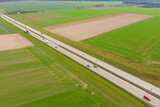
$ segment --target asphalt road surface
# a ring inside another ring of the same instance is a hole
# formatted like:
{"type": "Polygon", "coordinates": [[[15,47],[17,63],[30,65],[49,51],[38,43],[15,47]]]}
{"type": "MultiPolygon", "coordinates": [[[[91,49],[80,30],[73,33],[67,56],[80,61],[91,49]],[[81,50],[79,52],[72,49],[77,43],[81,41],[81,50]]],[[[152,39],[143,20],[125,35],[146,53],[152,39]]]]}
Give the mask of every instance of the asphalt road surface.
{"type": "Polygon", "coordinates": [[[111,82],[119,87],[123,89],[129,93],[133,95],[147,103],[153,106],[155,106],[160,107],[160,99],[159,99],[149,93],[157,94],[156,95],[160,96],[160,90],[159,88],[152,85],[127,73],[112,66],[93,57],[87,54],[72,47],[57,40],[48,36],[49,35],[42,34],[38,31],[27,26],[9,17],[2,14],[1,13],[1,17],[10,23],[24,31],[26,31],[26,29],[29,29],[31,32],[29,34],[43,42],[44,42],[51,47],[55,49],[61,53],[67,56],[78,63],[86,67],[97,74],[111,82]],[[148,101],[143,98],[144,95],[150,96],[148,97],[151,98],[151,101],[148,101]],[[90,61],[95,63],[101,66],[97,68],[94,67],[94,64],[93,64],[88,61],[90,61]],[[121,78],[118,77],[112,74],[115,74],[121,77],[121,78]],[[151,93],[146,92],[146,90],[150,92],[151,93]],[[100,68],[101,67],[103,67],[104,69],[100,68]],[[150,91],[151,89],[152,87],[152,91],[150,91]],[[106,71],[109,70],[110,72],[106,71]],[[143,88],[144,90],[140,89],[143,88]],[[89,67],[86,66],[89,65],[89,67]],[[46,42],[47,39],[47,44],[46,42]],[[125,79],[120,79],[123,78],[125,79]],[[132,85],[135,84],[137,85],[132,85]],[[84,59],[88,59],[86,60],[84,59]],[[80,56],[82,57],[79,57],[80,56]],[[139,88],[140,87],[142,88],[139,88]]]}
{"type": "Polygon", "coordinates": [[[100,66],[107,70],[108,70],[112,73],[126,80],[131,83],[136,85],[141,88],[146,90],[147,91],[156,95],[159,96],[160,99],[160,88],[157,87],[153,85],[138,78],[127,73],[126,72],[116,68],[104,62],[93,57],[92,56],[85,53],[81,51],[66,44],[51,37],[47,35],[43,34],[40,34],[42,33],[38,31],[21,23],[7,16],[2,14],[3,16],[4,17],[5,17],[11,20],[11,21],[15,22],[23,27],[25,27],[25,28],[38,34],[49,40],[50,40],[55,43],[64,48],[71,51],[72,52],[90,61],[95,63],[95,64],[100,66]]]}

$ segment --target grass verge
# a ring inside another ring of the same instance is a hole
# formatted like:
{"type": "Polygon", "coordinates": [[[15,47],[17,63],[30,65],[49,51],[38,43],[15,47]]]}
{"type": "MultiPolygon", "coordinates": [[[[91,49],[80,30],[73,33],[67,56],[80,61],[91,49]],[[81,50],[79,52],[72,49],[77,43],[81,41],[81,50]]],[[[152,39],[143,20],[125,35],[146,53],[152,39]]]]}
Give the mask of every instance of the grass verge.
{"type": "MultiPolygon", "coordinates": [[[[51,33],[46,31],[41,28],[36,26],[36,25],[30,24],[29,25],[38,30],[53,37],[58,40],[62,41],[74,47],[91,55],[110,64],[127,72],[148,82],[159,87],[160,87],[159,76],[159,72],[158,72],[160,69],[159,65],[144,63],[140,63],[134,60],[129,59],[123,56],[118,54],[115,52],[113,52],[96,47],[92,45],[85,44],[82,42],[75,42],[62,37],[51,33]]],[[[64,23],[72,21],[82,20],[83,19],[95,17],[112,14],[124,12],[140,14],[152,15],[156,16],[151,19],[150,19],[134,24],[132,25],[138,25],[133,28],[135,29],[139,27],[139,24],[140,23],[148,22],[148,20],[158,19],[160,17],[156,15],[158,15],[160,11],[159,9],[152,9],[144,8],[130,7],[132,8],[127,8],[100,10],[81,10],[78,12],[74,11],[76,10],[62,11],[57,11],[57,13],[61,13],[67,15],[71,15],[70,17],[60,18],[58,20],[54,20],[54,25],[60,22],[64,23]],[[71,20],[70,18],[71,16],[71,20]]],[[[146,27],[150,28],[151,26],[155,27],[152,24],[153,21],[150,21],[151,25],[149,23],[146,27]]],[[[22,16],[16,16],[18,17],[13,17],[20,21],[22,21],[18,18],[22,16]]],[[[126,31],[130,30],[128,26],[124,27],[127,29],[126,31]]],[[[153,39],[157,39],[158,36],[156,35],[156,38],[152,38],[153,39]]],[[[48,20],[49,23],[53,24],[53,23],[48,20]]],[[[153,34],[149,33],[148,34],[151,38],[150,34],[151,35],[153,34]]],[[[23,23],[28,24],[28,23],[24,21],[23,23]]],[[[156,58],[158,58],[153,55],[154,59],[156,58]]],[[[140,39],[139,43],[142,44],[141,41],[140,39]]],[[[158,30],[154,33],[157,34],[158,30]]],[[[157,46],[153,48],[156,48],[158,51],[157,46]]],[[[51,12],[48,14],[50,14],[55,12],[51,12]]],[[[42,23],[40,23],[44,25],[46,24],[42,23]]],[[[158,22],[154,21],[155,22],[158,24],[158,22]]],[[[143,28],[143,25],[140,26],[143,28]]],[[[24,16],[21,17],[25,17],[25,14],[24,16]]],[[[134,58],[136,57],[131,56],[134,58]]],[[[151,31],[149,30],[148,30],[149,32],[151,31]]],[[[127,56],[130,57],[130,55],[127,56]]],[[[138,55],[137,55],[138,57],[140,56],[138,55]]],[[[41,22],[43,21],[38,21],[41,22]]],[[[158,56],[157,52],[156,53],[158,56]]]]}
{"type": "Polygon", "coordinates": [[[9,26],[19,33],[24,36],[31,41],[37,46],[41,48],[44,51],[50,56],[55,58],[58,61],[64,66],[75,74],[80,78],[87,83],[98,92],[102,95],[108,100],[112,103],[118,106],[126,106],[124,107],[133,106],[147,106],[147,104],[137,99],[119,88],[109,82],[105,80],[99,76],[90,71],[86,68],[83,67],[77,63],[76,63],[72,60],[56,51],[46,45],[34,38],[25,33],[7,22],[3,20],[3,22],[7,23],[9,26]]]}

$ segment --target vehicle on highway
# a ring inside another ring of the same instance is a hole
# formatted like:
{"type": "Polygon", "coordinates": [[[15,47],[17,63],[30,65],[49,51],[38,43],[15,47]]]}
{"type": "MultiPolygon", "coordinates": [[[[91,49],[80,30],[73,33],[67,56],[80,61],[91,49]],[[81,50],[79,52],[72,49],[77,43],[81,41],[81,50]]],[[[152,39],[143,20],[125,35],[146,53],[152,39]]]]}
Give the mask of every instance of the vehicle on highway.
{"type": "Polygon", "coordinates": [[[98,68],[96,67],[98,66],[94,65],[95,68],[98,68]]]}
{"type": "Polygon", "coordinates": [[[152,100],[146,95],[145,95],[142,97],[149,101],[152,100]]]}
{"type": "Polygon", "coordinates": [[[26,30],[26,33],[30,33],[30,31],[28,30],[26,30]]]}
{"type": "Polygon", "coordinates": [[[44,40],[44,43],[48,44],[49,41],[48,40],[44,40]]]}
{"type": "Polygon", "coordinates": [[[87,65],[87,67],[90,67],[90,65],[87,65]]]}
{"type": "Polygon", "coordinates": [[[56,45],[55,48],[58,48],[56,45]]]}

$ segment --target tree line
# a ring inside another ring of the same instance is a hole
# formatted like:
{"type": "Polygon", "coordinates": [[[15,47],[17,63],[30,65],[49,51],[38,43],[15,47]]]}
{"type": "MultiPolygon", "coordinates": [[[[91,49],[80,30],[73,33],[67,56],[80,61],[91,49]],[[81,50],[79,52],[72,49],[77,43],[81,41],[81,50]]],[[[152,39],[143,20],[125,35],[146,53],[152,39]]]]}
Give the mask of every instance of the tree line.
{"type": "Polygon", "coordinates": [[[132,5],[140,5],[140,7],[151,8],[160,8],[160,2],[158,1],[142,1],[130,0],[126,0],[122,2],[125,4],[132,5]]]}
{"type": "MultiPolygon", "coordinates": [[[[127,3],[128,2],[134,3],[133,2],[135,3],[136,2],[160,2],[160,0],[31,0],[34,1],[122,1],[127,3]]],[[[0,0],[0,2],[4,2],[13,1],[32,1],[30,0],[0,0]]]]}

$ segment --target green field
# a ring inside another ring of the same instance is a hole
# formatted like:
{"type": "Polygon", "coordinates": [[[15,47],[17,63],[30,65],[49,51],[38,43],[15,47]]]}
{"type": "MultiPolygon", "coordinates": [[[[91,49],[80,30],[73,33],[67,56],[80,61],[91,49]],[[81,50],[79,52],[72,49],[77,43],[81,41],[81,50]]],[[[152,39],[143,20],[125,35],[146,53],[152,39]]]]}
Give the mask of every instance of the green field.
{"type": "MultiPolygon", "coordinates": [[[[22,35],[23,35],[37,46],[41,48],[43,50],[49,55],[52,60],[43,54],[43,55],[38,57],[38,55],[42,53],[40,52],[35,49],[31,50],[33,49],[26,48],[36,56],[36,59],[40,59],[40,63],[44,63],[45,67],[48,66],[51,68],[53,67],[53,73],[57,73],[57,75],[52,75],[52,73],[47,71],[43,74],[48,73],[49,77],[51,78],[55,78],[53,77],[58,76],[60,78],[64,77],[64,73],[65,73],[61,68],[56,69],[57,64],[53,63],[55,61],[61,65],[63,65],[62,67],[66,72],[66,75],[69,75],[66,80],[64,79],[59,79],[65,82],[65,87],[67,84],[67,89],[71,87],[73,88],[71,89],[76,89],[75,91],[66,93],[58,94],[54,96],[47,97],[43,99],[42,98],[36,101],[32,101],[31,103],[27,103],[27,104],[23,106],[32,106],[30,105],[38,106],[42,105],[42,107],[44,103],[48,103],[52,105],[56,104],[58,106],[67,106],[62,103],[63,102],[58,102],[58,99],[61,99],[61,96],[65,96],[68,98],[64,98],[62,101],[70,104],[71,106],[71,102],[69,102],[70,99],[75,101],[78,107],[78,103],[84,105],[82,106],[86,106],[89,105],[94,106],[93,104],[95,104],[95,107],[98,101],[101,102],[102,105],[99,106],[112,106],[112,105],[125,107],[132,106],[140,107],[147,106],[147,105],[143,103],[143,102],[135,98],[129,94],[112,84],[94,73],[78,64],[72,60],[63,55],[49,47],[43,43],[37,40],[10,24],[4,21],[2,21],[8,24],[9,26],[22,35]],[[94,99],[90,100],[90,98],[85,97],[77,91],[76,90],[81,90],[81,86],[78,88],[75,87],[76,82],[80,79],[84,81],[90,86],[86,89],[81,91],[86,91],[86,95],[90,95],[95,89],[96,91],[94,95],[93,95],[95,99],[94,99]],[[77,95],[82,95],[82,99],[78,98],[80,100],[82,100],[80,102],[76,101],[77,97],[77,95]],[[78,80],[72,79],[73,77],[76,78],[73,74],[75,74],[78,76],[78,80]],[[92,104],[92,100],[96,101],[96,103],[95,103],[92,104]],[[47,58],[50,63],[44,62],[46,61],[47,58]],[[73,94],[73,97],[68,95],[71,93],[73,94]],[[67,82],[71,80],[73,84],[69,82],[67,82]],[[58,104],[54,101],[55,99],[58,103],[58,104]],[[83,102],[84,99],[87,102],[83,102]],[[45,61],[43,59],[45,56],[45,61]],[[59,73],[63,75],[58,75],[59,73]],[[92,87],[92,89],[90,88],[89,87],[92,87]],[[72,75],[70,75],[68,74],[72,74],[72,75]]],[[[28,80],[35,80],[39,77],[33,79],[34,77],[28,80]]],[[[47,81],[44,81],[45,79],[41,80],[44,82],[41,83],[45,83],[47,81]]],[[[19,53],[15,55],[18,57],[19,53]]],[[[28,74],[30,72],[26,73],[30,76],[32,75],[28,74]]],[[[24,68],[28,68],[26,65],[24,68]]],[[[41,75],[38,73],[39,76],[43,76],[41,75]]],[[[10,55],[5,54],[5,55],[10,56],[10,55]]],[[[49,79],[51,83],[51,79],[49,79]]],[[[23,90],[23,92],[25,91],[27,90],[23,90]]],[[[33,93],[36,92],[35,90],[33,93]]],[[[26,59],[31,59],[29,58],[28,58],[26,59]]],[[[40,64],[36,65],[39,66],[39,65],[40,64]]],[[[34,67],[33,64],[32,67],[34,67]]],[[[50,68],[49,71],[51,70],[50,68]]],[[[28,90],[27,93],[28,95],[28,90]]]]}
{"type": "Polygon", "coordinates": [[[6,24],[0,20],[0,34],[4,34],[15,33],[15,31],[13,30],[6,24]]]}
{"type": "MultiPolygon", "coordinates": [[[[25,11],[42,11],[57,10],[62,10],[73,9],[77,9],[77,5],[71,4],[64,4],[63,2],[55,1],[20,1],[16,2],[0,2],[0,8],[5,10],[8,11],[14,11],[18,10],[25,11]]],[[[94,5],[83,5],[83,8],[89,8],[94,7],[94,5]]],[[[82,8],[81,6],[80,8],[82,8]]]]}
{"type": "Polygon", "coordinates": [[[90,4],[94,5],[99,4],[112,5],[120,5],[124,3],[120,1],[114,2],[110,1],[112,2],[108,2],[96,1],[67,1],[64,3],[73,3],[86,4],[90,4]]]}
{"type": "Polygon", "coordinates": [[[159,51],[159,44],[157,43],[159,40],[159,21],[160,9],[142,8],[134,7],[131,7],[127,8],[110,9],[98,10],[89,10],[91,9],[57,11],[52,11],[44,13],[18,15],[10,16],[39,30],[55,38],[73,46],[102,60],[103,59],[108,63],[109,63],[132,74],[157,86],[160,86],[160,72],[159,74],[160,69],[159,65],[152,61],[159,61],[159,54],[157,54],[159,51]],[[114,14],[116,14],[117,13],[132,13],[149,15],[153,15],[154,17],[150,19],[130,25],[101,35],[78,43],[76,42],[71,41],[62,37],[43,30],[41,27],[60,24],[75,21],[92,18],[102,16],[114,14]],[[66,16],[64,17],[59,18],[53,17],[47,17],[50,15],[57,15],[55,14],[60,14],[66,16]],[[32,14],[33,16],[42,18],[43,20],[37,21],[39,20],[31,20],[31,18],[32,14]],[[110,46],[106,45],[109,39],[107,39],[109,35],[114,35],[109,37],[109,38],[114,40],[110,40],[110,46]],[[117,42],[121,44],[119,45],[121,46],[125,46],[125,44],[130,43],[125,48],[121,47],[121,48],[117,47],[119,44],[116,44],[117,42]],[[96,41],[101,42],[101,39],[103,43],[96,45],[96,41]],[[129,42],[128,40],[130,36],[132,38],[129,42]],[[117,48],[121,49],[123,50],[117,50],[117,48]],[[45,17],[47,19],[45,19],[41,17],[45,17]],[[57,20],[52,20],[52,19],[56,19],[57,20]],[[140,49],[137,48],[140,46],[140,49]],[[133,50],[138,49],[137,51],[133,50]],[[145,45],[141,45],[145,43],[145,45]],[[155,42],[153,43],[150,42],[155,42]]]}
{"type": "Polygon", "coordinates": [[[0,52],[0,85],[1,83],[0,90],[0,106],[6,107],[13,106],[17,106],[26,104],[26,106],[77,106],[75,105],[83,106],[87,105],[88,106],[114,106],[109,101],[99,94],[97,93],[89,87],[85,89],[83,89],[84,83],[81,81],[76,77],[67,69],[57,61],[50,58],[36,47],[28,47],[28,48],[12,50],[0,52]],[[93,95],[90,93],[94,92],[95,94],[93,95]],[[77,86],[75,85],[78,84],[77,86]]]}
{"type": "Polygon", "coordinates": [[[100,10],[83,9],[79,10],[67,10],[55,11],[51,11],[40,13],[20,14],[22,15],[12,15],[11,17],[21,20],[23,20],[23,23],[25,23],[38,26],[39,27],[44,27],[54,25],[61,24],[69,22],[77,21],[87,19],[103,16],[115,14],[120,13],[134,13],[138,14],[153,15],[160,15],[160,9],[151,9],[143,8],[131,7],[129,8],[116,8],[100,10]]]}
{"type": "MultiPolygon", "coordinates": [[[[156,16],[152,18],[147,20],[142,21],[138,23],[134,24],[106,33],[83,41],[83,43],[85,43],[98,48],[104,51],[108,51],[123,57],[137,63],[151,65],[155,65],[156,68],[159,68],[160,60],[160,43],[159,45],[160,39],[160,31],[157,29],[160,29],[160,17],[158,16],[156,16]]],[[[149,81],[153,81],[158,84],[160,84],[160,74],[159,70],[156,70],[156,72],[152,71],[154,72],[131,72],[137,76],[142,77],[148,80],[149,81]]]]}
{"type": "Polygon", "coordinates": [[[123,56],[134,61],[142,63],[144,62],[153,63],[150,61],[160,61],[160,43],[159,45],[160,39],[160,31],[157,29],[160,29],[160,17],[158,16],[157,16],[150,19],[134,24],[115,30],[112,31],[83,41],[83,42],[105,50],[113,52],[123,56]]]}

